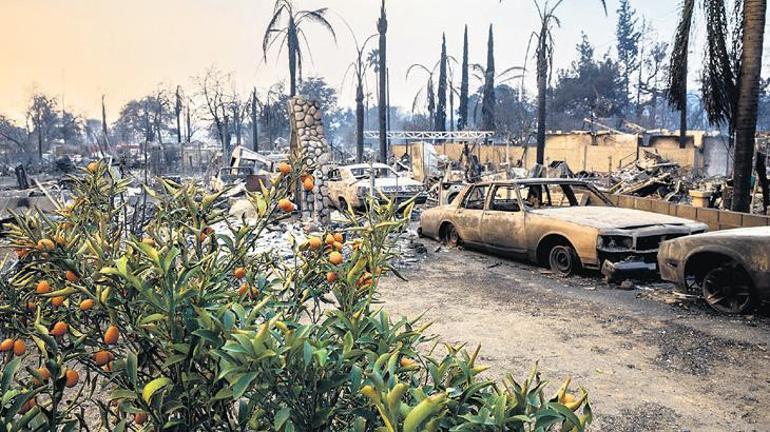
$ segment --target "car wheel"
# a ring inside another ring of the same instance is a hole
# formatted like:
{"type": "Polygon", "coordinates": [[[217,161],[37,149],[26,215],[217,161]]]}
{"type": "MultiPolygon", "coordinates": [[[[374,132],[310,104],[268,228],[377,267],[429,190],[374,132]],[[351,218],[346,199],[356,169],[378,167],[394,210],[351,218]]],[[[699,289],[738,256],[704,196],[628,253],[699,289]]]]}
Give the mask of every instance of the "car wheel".
{"type": "Polygon", "coordinates": [[[566,245],[556,245],[551,250],[549,254],[549,265],[551,270],[556,274],[560,276],[565,277],[575,274],[580,268],[580,263],[576,252],[573,247],[566,245]]]}
{"type": "Polygon", "coordinates": [[[752,283],[749,277],[744,270],[734,263],[727,265],[721,266],[711,270],[705,275],[701,284],[704,300],[715,310],[721,313],[730,314],[740,314],[748,312],[754,307],[755,301],[752,283]]]}
{"type": "Polygon", "coordinates": [[[462,240],[457,230],[454,225],[450,224],[446,229],[445,234],[445,239],[448,244],[454,247],[458,247],[462,244],[462,240]]]}

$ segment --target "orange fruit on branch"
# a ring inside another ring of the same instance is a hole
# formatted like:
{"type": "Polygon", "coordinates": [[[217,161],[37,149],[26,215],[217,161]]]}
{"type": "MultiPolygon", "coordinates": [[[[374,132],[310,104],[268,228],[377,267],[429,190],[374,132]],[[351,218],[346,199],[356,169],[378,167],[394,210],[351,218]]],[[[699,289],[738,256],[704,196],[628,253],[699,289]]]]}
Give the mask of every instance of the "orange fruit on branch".
{"type": "Polygon", "coordinates": [[[344,258],[342,254],[338,252],[334,251],[329,254],[329,262],[334,265],[339,265],[343,263],[344,258]]]}
{"type": "Polygon", "coordinates": [[[322,242],[320,238],[312,236],[314,237],[308,237],[308,244],[310,249],[315,251],[316,250],[320,249],[322,246],[322,242]]]}
{"type": "Polygon", "coordinates": [[[10,338],[7,338],[9,339],[5,339],[1,344],[0,342],[0,352],[5,352],[9,351],[13,348],[14,344],[14,340],[10,338]]]}
{"type": "Polygon", "coordinates": [[[51,299],[51,305],[55,308],[62,306],[65,300],[65,297],[63,296],[56,296],[51,299]]]}
{"type": "Polygon", "coordinates": [[[236,267],[233,272],[233,276],[237,279],[242,279],[246,276],[246,272],[245,268],[241,267],[236,267]]]}
{"type": "Polygon", "coordinates": [[[46,294],[51,292],[51,288],[49,283],[45,280],[40,280],[42,281],[39,281],[36,287],[36,293],[39,294],[46,294]]]}
{"type": "Polygon", "coordinates": [[[93,360],[96,365],[101,367],[106,365],[114,359],[114,355],[109,351],[105,350],[101,350],[94,353],[92,357],[93,360]]]}
{"type": "Polygon", "coordinates": [[[97,171],[99,167],[99,162],[97,161],[92,161],[86,167],[88,172],[93,174],[93,173],[97,172],[97,171]]]}
{"type": "Polygon", "coordinates": [[[313,190],[314,186],[314,180],[312,176],[308,176],[304,178],[302,182],[304,190],[309,192],[313,190]]]}
{"type": "Polygon", "coordinates": [[[40,251],[51,251],[55,249],[55,245],[54,241],[50,239],[45,238],[40,240],[37,243],[37,249],[40,251]]]}
{"type": "Polygon", "coordinates": [[[51,331],[50,330],[50,334],[54,336],[59,337],[63,336],[67,332],[68,328],[68,324],[62,321],[58,321],[60,322],[55,323],[51,331]]]}
{"type": "Polygon", "coordinates": [[[79,373],[76,371],[72,369],[67,369],[65,373],[66,381],[65,380],[65,385],[67,388],[71,388],[76,386],[79,380],[79,373]]]}
{"type": "Polygon", "coordinates": [[[336,281],[337,279],[337,274],[334,272],[328,272],[326,276],[326,279],[328,283],[332,283],[336,281]]]}
{"type": "Polygon", "coordinates": [[[292,166],[289,164],[285,162],[280,162],[277,166],[278,170],[281,174],[285,175],[289,174],[292,170],[292,166]]]}
{"type": "Polygon", "coordinates": [[[78,281],[79,279],[75,272],[68,270],[65,274],[65,276],[66,280],[72,283],[74,283],[78,281]]]}
{"type": "Polygon", "coordinates": [[[110,325],[106,330],[103,337],[105,344],[109,345],[113,345],[117,343],[120,335],[119,329],[115,325],[110,325]]]}
{"type": "Polygon", "coordinates": [[[293,203],[289,200],[285,198],[278,200],[278,207],[283,211],[287,213],[294,211],[295,207],[294,203],[293,203]]]}
{"type": "Polygon", "coordinates": [[[86,299],[82,301],[81,302],[79,306],[79,307],[81,311],[87,311],[91,309],[92,309],[95,303],[93,299],[86,299]]]}
{"type": "Polygon", "coordinates": [[[18,356],[22,356],[26,351],[26,344],[20,339],[18,339],[14,341],[13,345],[13,349],[14,355],[18,356]]]}

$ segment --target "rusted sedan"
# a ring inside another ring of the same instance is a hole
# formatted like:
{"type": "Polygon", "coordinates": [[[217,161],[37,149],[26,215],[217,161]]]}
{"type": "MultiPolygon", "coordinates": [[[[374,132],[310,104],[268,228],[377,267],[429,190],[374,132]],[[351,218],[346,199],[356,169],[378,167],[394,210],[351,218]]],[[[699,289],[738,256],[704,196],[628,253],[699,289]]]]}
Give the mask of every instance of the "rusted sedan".
{"type": "Polygon", "coordinates": [[[755,227],[720,231],[663,242],[660,249],[658,259],[662,278],[678,284],[681,289],[690,293],[699,291],[711,307],[719,312],[731,314],[746,313],[763,301],[770,299],[770,227],[755,227]]]}
{"type": "Polygon", "coordinates": [[[422,212],[420,231],[422,235],[457,245],[462,244],[502,254],[523,257],[533,262],[549,266],[554,273],[565,276],[572,274],[583,268],[600,270],[611,279],[630,273],[646,273],[655,272],[658,247],[662,241],[707,231],[705,224],[675,217],[636,210],[617,208],[596,188],[585,182],[569,179],[522,179],[473,184],[469,186],[448,205],[431,208],[422,212]]]}

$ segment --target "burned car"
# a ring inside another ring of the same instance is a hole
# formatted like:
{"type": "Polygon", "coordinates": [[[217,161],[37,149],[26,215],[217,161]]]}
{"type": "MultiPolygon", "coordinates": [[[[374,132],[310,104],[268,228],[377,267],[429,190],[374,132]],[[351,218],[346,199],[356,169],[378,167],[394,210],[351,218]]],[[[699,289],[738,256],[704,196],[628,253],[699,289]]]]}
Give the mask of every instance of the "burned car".
{"type": "Polygon", "coordinates": [[[364,208],[369,197],[380,200],[389,199],[398,202],[404,202],[416,197],[416,203],[421,204],[426,202],[427,195],[423,184],[408,177],[402,176],[386,164],[375,163],[373,164],[357,164],[339,167],[330,171],[328,188],[330,199],[337,208],[345,210],[349,205],[356,209],[364,208]]]}
{"type": "Polygon", "coordinates": [[[533,262],[549,266],[554,273],[564,276],[572,274],[583,268],[600,270],[610,278],[618,277],[630,272],[655,272],[658,246],[662,241],[707,231],[705,224],[666,215],[616,207],[592,185],[579,180],[565,179],[522,179],[481,183],[468,186],[451,204],[422,211],[420,234],[456,245],[460,243],[503,254],[524,257],[533,262]]]}
{"type": "Polygon", "coordinates": [[[662,279],[678,284],[681,290],[689,292],[700,292],[708,304],[717,311],[731,314],[746,313],[761,302],[770,298],[770,227],[753,227],[718,231],[664,242],[660,248],[658,259],[662,279]]]}

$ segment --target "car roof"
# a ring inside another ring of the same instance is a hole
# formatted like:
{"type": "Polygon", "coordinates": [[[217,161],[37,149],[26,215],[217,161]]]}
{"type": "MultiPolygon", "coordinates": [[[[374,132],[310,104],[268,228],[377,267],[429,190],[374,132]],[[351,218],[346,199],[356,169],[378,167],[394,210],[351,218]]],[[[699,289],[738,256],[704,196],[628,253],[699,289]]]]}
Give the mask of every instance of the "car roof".
{"type": "Polygon", "coordinates": [[[492,181],[487,181],[470,184],[469,186],[497,185],[506,184],[520,184],[524,185],[533,184],[582,184],[580,185],[588,184],[588,182],[579,179],[561,178],[524,178],[522,179],[496,180],[492,181]]]}

